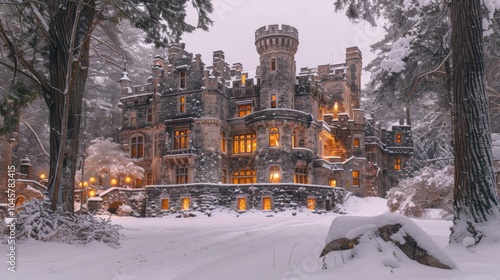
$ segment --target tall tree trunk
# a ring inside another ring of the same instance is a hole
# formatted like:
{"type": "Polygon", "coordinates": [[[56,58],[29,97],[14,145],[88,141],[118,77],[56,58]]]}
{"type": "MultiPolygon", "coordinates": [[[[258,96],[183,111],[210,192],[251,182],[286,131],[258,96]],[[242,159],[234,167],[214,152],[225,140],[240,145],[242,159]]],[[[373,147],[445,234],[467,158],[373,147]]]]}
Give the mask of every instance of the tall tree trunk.
{"type": "Polygon", "coordinates": [[[89,39],[85,37],[85,31],[89,30],[94,18],[95,10],[93,1],[87,1],[79,17],[78,14],[78,1],[64,1],[64,11],[56,5],[53,9],[53,16],[49,24],[49,34],[52,39],[49,50],[50,54],[49,70],[51,87],[46,95],[51,97],[46,100],[50,113],[50,158],[55,160],[51,160],[50,169],[49,194],[52,204],[52,211],[61,206],[63,211],[73,212],[74,179],[78,152],[82,102],[86,80],[88,75],[89,39]],[[79,25],[75,30],[74,24],[79,25]],[[74,75],[67,75],[75,71],[74,75]],[[76,36],[73,40],[72,35],[76,36]]]}
{"type": "Polygon", "coordinates": [[[454,78],[453,89],[453,109],[455,167],[454,204],[455,217],[449,242],[461,242],[465,236],[473,236],[478,243],[484,237],[482,228],[490,222],[500,218],[499,202],[493,177],[493,161],[492,157],[490,124],[489,120],[487,95],[485,90],[481,1],[477,0],[464,1],[458,0],[452,0],[451,18],[452,22],[452,43],[454,78]]]}

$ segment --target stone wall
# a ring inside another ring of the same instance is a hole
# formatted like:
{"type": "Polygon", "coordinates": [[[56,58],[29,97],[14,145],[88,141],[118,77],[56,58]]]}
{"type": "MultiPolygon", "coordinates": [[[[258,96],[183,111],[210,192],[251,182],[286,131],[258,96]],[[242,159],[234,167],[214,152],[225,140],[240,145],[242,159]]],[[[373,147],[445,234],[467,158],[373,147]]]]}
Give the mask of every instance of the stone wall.
{"type": "Polygon", "coordinates": [[[263,198],[271,198],[272,204],[270,211],[276,211],[295,210],[308,207],[308,199],[315,198],[315,211],[329,211],[334,210],[336,205],[341,204],[344,200],[346,193],[345,189],[313,185],[291,184],[252,184],[239,185],[217,184],[190,184],[182,186],[148,186],[146,189],[146,200],[145,217],[160,217],[165,214],[185,211],[182,206],[182,202],[183,198],[189,198],[189,210],[204,212],[210,211],[217,208],[226,208],[231,210],[238,211],[238,198],[245,198],[246,204],[244,211],[253,209],[258,210],[263,210],[263,198]],[[162,200],[168,200],[168,206],[165,210],[166,204],[162,204],[162,200]]]}
{"type": "MultiPolygon", "coordinates": [[[[96,211],[97,214],[101,214],[108,211],[109,207],[115,202],[122,203],[129,206],[133,209],[133,216],[144,216],[146,203],[145,189],[131,189],[119,188],[115,187],[108,190],[100,194],[101,201],[97,201],[96,206],[89,205],[89,211],[96,211]]],[[[93,199],[89,199],[89,204],[91,200],[93,199]]]]}

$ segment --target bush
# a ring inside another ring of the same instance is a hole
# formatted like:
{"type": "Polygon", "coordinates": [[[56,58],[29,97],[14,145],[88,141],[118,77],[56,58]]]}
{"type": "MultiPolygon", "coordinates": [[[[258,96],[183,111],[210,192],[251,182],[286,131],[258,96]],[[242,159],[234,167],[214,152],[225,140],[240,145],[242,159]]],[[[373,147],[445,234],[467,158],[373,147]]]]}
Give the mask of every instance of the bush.
{"type": "Polygon", "coordinates": [[[84,244],[93,241],[103,242],[114,248],[118,248],[120,235],[119,230],[121,226],[112,224],[109,218],[105,219],[89,214],[76,214],[64,212],[53,212],[50,208],[50,202],[47,200],[41,200],[33,199],[23,205],[23,209],[19,211],[17,219],[17,237],[20,239],[32,239],[43,241],[53,241],[74,244],[84,244]]]}
{"type": "Polygon", "coordinates": [[[399,182],[398,186],[390,190],[386,197],[388,200],[387,204],[391,212],[398,212],[408,216],[419,217],[423,216],[428,208],[437,208],[443,211],[442,215],[446,216],[452,213],[453,193],[453,166],[448,166],[439,170],[432,166],[423,168],[416,173],[414,177],[405,179],[399,182]]]}

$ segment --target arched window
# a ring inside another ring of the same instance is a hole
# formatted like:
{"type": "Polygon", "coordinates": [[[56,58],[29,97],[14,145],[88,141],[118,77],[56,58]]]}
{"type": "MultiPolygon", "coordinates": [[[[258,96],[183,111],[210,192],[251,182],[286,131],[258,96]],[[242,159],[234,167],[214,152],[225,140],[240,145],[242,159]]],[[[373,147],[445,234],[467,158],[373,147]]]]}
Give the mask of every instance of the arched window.
{"type": "Polygon", "coordinates": [[[272,183],[279,183],[281,179],[280,173],[280,169],[279,166],[271,166],[269,170],[269,182],[272,183]]]}
{"type": "Polygon", "coordinates": [[[143,158],[144,150],[144,137],[142,136],[132,136],[130,140],[130,157],[135,159],[139,158],[143,158]]]}
{"type": "Polygon", "coordinates": [[[240,170],[233,173],[232,180],[233,184],[245,184],[256,183],[256,172],[253,170],[247,169],[245,170],[240,170]]]}
{"type": "Polygon", "coordinates": [[[272,147],[278,147],[279,145],[279,129],[275,127],[271,127],[273,128],[270,128],[269,139],[269,146],[272,147]]]}

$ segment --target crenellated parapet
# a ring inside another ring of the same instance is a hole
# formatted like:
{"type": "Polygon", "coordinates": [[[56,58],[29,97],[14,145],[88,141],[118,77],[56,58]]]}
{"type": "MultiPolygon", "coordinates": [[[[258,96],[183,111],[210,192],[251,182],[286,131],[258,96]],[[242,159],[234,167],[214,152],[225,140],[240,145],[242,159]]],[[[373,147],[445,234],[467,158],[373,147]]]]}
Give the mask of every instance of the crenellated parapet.
{"type": "Polygon", "coordinates": [[[290,53],[295,54],[297,50],[299,42],[298,39],[298,33],[297,29],[291,26],[287,25],[267,25],[269,26],[264,26],[258,29],[255,34],[255,44],[259,55],[274,51],[285,51],[290,53]]]}

